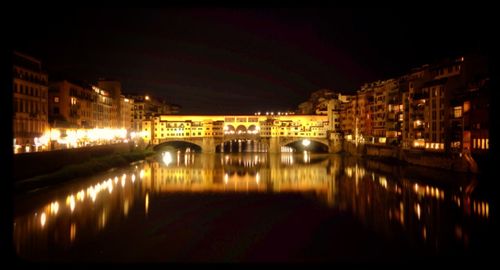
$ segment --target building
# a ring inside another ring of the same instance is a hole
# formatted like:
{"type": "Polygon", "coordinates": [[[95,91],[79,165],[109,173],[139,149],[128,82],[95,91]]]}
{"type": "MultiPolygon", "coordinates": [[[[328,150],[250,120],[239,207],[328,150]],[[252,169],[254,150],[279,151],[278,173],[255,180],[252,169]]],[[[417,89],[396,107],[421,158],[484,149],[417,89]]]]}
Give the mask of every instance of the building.
{"type": "Polygon", "coordinates": [[[97,97],[96,93],[86,84],[77,82],[72,82],[68,80],[63,80],[59,81],[51,82],[49,88],[49,120],[50,126],[54,128],[59,127],[91,128],[95,126],[94,114],[93,109],[93,104],[97,97]]]}
{"type": "Polygon", "coordinates": [[[93,103],[93,123],[95,128],[112,128],[118,120],[111,118],[117,116],[117,114],[112,112],[115,107],[114,103],[112,98],[108,92],[96,86],[91,86],[91,87],[95,94],[95,99],[93,103]]]}
{"type": "Polygon", "coordinates": [[[424,82],[430,79],[429,65],[425,65],[421,67],[413,69],[412,71],[401,79],[400,83],[402,91],[403,109],[403,127],[402,132],[403,142],[402,147],[406,149],[422,147],[425,147],[424,130],[424,123],[423,125],[424,117],[425,103],[426,96],[421,92],[420,87],[424,82]]]}
{"type": "MultiPolygon", "coordinates": [[[[489,102],[485,100],[488,96],[487,77],[487,66],[484,58],[478,56],[470,55],[470,56],[443,60],[431,65],[427,65],[412,74],[409,84],[408,94],[403,96],[404,101],[408,100],[408,116],[405,121],[405,125],[408,125],[408,131],[404,130],[405,148],[419,148],[431,151],[451,153],[455,152],[468,153],[470,146],[474,141],[470,132],[473,128],[470,123],[470,116],[475,114],[484,116],[485,121],[484,125],[488,126],[487,109],[489,102]],[[472,106],[472,101],[478,105],[472,106]],[[472,89],[483,89],[478,91],[472,89]]],[[[482,135],[477,135],[485,140],[485,148],[486,144],[487,131],[483,131],[482,135]]]]}
{"type": "Polygon", "coordinates": [[[385,134],[386,140],[388,144],[395,145],[399,146],[402,141],[402,135],[403,113],[402,95],[400,83],[400,80],[395,80],[391,82],[392,86],[387,89],[386,109],[385,122],[385,134]]]}
{"type": "Polygon", "coordinates": [[[461,82],[458,87],[454,87],[450,101],[450,125],[449,129],[450,143],[450,151],[453,153],[461,153],[472,154],[475,159],[485,155],[488,151],[490,147],[489,142],[490,119],[491,91],[490,80],[485,69],[485,59],[475,56],[470,56],[463,59],[461,82]]]}
{"type": "Polygon", "coordinates": [[[33,57],[15,51],[13,54],[13,124],[14,152],[29,152],[39,150],[41,144],[40,141],[43,136],[48,130],[48,74],[43,70],[41,61],[33,57]]]}
{"type": "Polygon", "coordinates": [[[134,109],[134,100],[132,99],[127,98],[123,95],[121,95],[120,98],[120,120],[119,127],[128,130],[132,130],[134,109]]]}
{"type": "Polygon", "coordinates": [[[347,102],[342,104],[340,113],[341,129],[342,134],[344,140],[351,141],[356,137],[357,127],[357,123],[358,115],[357,117],[358,100],[356,95],[347,97],[347,102]]]}
{"type": "Polygon", "coordinates": [[[173,114],[178,114],[180,110],[180,105],[170,104],[165,101],[149,95],[141,94],[134,94],[125,94],[125,97],[133,101],[133,109],[131,121],[132,122],[131,127],[134,131],[139,131],[143,130],[143,121],[150,120],[153,116],[162,114],[166,115],[173,114]]]}
{"type": "Polygon", "coordinates": [[[121,128],[122,126],[121,119],[125,118],[121,114],[128,114],[128,111],[122,110],[121,106],[122,102],[121,103],[122,89],[121,82],[114,80],[103,79],[99,79],[98,84],[97,82],[97,87],[106,91],[111,99],[111,103],[112,109],[110,113],[110,123],[109,128],[121,128]]]}
{"type": "Polygon", "coordinates": [[[373,117],[374,91],[373,84],[364,84],[358,92],[358,96],[357,121],[358,124],[357,129],[358,131],[356,141],[365,142],[372,142],[373,136],[373,117]]]}

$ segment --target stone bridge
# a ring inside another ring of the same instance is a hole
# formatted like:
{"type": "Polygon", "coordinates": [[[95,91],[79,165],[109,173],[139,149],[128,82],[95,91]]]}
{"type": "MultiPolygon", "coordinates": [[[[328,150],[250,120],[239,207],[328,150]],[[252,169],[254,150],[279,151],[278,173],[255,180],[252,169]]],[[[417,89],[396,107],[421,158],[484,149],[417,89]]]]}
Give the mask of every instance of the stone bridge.
{"type": "Polygon", "coordinates": [[[229,142],[234,143],[250,142],[265,147],[267,153],[280,153],[282,147],[305,139],[325,145],[330,152],[338,152],[340,148],[340,140],[335,139],[338,135],[332,136],[335,132],[331,130],[327,115],[291,115],[271,116],[249,115],[223,116],[213,115],[160,115],[143,122],[144,139],[156,149],[160,146],[175,142],[186,142],[199,146],[202,152],[209,153],[216,152],[217,147],[220,147],[229,142]]]}

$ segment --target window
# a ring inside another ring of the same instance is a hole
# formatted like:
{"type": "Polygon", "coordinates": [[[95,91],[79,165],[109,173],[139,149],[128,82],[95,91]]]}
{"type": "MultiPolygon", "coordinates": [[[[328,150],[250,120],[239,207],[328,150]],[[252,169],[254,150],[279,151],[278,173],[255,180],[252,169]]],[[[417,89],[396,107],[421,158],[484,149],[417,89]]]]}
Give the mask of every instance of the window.
{"type": "Polygon", "coordinates": [[[59,103],[59,97],[55,96],[57,97],[54,97],[54,103],[59,103]]]}
{"type": "Polygon", "coordinates": [[[463,112],[465,113],[469,111],[470,109],[470,101],[465,101],[463,107],[463,112]]]}
{"type": "Polygon", "coordinates": [[[458,107],[454,107],[454,117],[456,118],[460,118],[462,115],[462,107],[460,106],[456,106],[458,107]]]}

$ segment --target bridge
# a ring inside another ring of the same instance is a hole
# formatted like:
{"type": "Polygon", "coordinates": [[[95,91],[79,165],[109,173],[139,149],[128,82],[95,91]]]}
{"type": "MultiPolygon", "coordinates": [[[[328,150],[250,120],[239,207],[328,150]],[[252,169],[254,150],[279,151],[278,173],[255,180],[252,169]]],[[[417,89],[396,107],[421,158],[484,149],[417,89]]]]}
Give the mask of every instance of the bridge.
{"type": "Polygon", "coordinates": [[[334,126],[327,115],[157,115],[143,122],[142,128],[143,140],[157,148],[175,142],[184,142],[196,145],[205,153],[224,152],[241,152],[246,150],[250,152],[257,152],[280,153],[284,147],[305,140],[322,145],[330,152],[338,152],[341,148],[340,134],[332,128],[334,126]]]}

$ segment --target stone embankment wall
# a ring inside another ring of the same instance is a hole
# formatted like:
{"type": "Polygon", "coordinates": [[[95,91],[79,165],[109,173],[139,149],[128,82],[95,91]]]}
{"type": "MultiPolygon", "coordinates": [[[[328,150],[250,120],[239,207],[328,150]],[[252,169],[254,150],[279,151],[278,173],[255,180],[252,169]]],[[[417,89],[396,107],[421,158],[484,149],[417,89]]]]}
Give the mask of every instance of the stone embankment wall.
{"type": "Polygon", "coordinates": [[[425,152],[421,150],[416,151],[403,149],[393,146],[370,144],[360,144],[356,145],[348,142],[343,142],[343,150],[351,155],[371,158],[397,160],[411,164],[416,165],[462,172],[476,172],[472,165],[463,157],[451,157],[445,154],[439,153],[425,152]]]}
{"type": "Polygon", "coordinates": [[[39,175],[53,172],[65,166],[84,162],[92,158],[103,157],[103,156],[126,152],[131,150],[131,146],[127,143],[121,143],[119,144],[105,145],[89,147],[76,148],[42,152],[25,153],[13,155],[13,162],[12,175],[14,181],[33,177],[39,175]]]}

